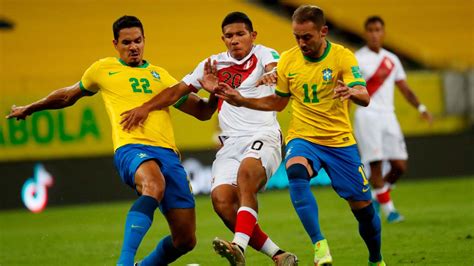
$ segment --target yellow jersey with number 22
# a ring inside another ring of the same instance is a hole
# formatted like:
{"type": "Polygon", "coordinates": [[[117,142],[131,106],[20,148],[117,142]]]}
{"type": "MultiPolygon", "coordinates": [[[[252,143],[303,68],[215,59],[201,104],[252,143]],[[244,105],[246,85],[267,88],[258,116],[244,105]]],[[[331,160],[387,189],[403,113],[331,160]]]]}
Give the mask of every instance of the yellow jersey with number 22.
{"type": "Polygon", "coordinates": [[[120,114],[123,112],[141,105],[152,98],[166,88],[172,86],[178,82],[164,69],[153,65],[146,62],[140,66],[136,67],[127,66],[120,58],[109,57],[97,61],[88,68],[81,79],[80,84],[81,89],[94,93],[101,91],[105,106],[111,123],[114,151],[125,144],[139,144],[155,146],[172,149],[177,151],[174,138],[174,134],[168,108],[151,112],[148,117],[143,126],[136,128],[130,132],[123,131],[120,124],[121,118],[120,114]]]}

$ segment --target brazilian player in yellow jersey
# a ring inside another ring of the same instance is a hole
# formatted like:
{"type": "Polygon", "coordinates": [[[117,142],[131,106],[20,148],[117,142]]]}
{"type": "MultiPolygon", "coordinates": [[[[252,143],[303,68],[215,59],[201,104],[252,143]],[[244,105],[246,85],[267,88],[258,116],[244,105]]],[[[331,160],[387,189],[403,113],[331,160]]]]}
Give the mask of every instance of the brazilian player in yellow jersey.
{"type": "Polygon", "coordinates": [[[277,79],[276,94],[259,99],[242,97],[239,93],[223,83],[215,91],[217,96],[234,105],[261,110],[283,110],[291,98],[292,116],[286,140],[286,154],[285,161],[289,184],[290,196],[295,209],[314,246],[314,265],[324,265],[333,264],[327,241],[320,230],[317,203],[310,189],[309,181],[321,168],[325,169],[331,179],[332,185],[338,195],[348,201],[354,215],[359,223],[359,232],[366,244],[369,251],[369,265],[385,265],[381,253],[381,231],[380,218],[376,214],[371,202],[370,188],[363,169],[350,123],[348,112],[348,100],[362,106],[368,106],[370,99],[353,52],[325,39],[328,32],[323,11],[318,6],[302,5],[294,13],[292,19],[292,27],[298,46],[283,53],[277,67],[276,76],[266,78],[266,82],[277,79]]]}
{"type": "MultiPolygon", "coordinates": [[[[111,57],[99,60],[87,69],[80,81],[71,86],[56,90],[41,100],[25,106],[13,107],[7,118],[25,119],[29,114],[46,109],[58,109],[70,106],[82,97],[94,95],[97,91],[101,92],[112,127],[112,133],[115,153],[114,157],[115,165],[124,183],[135,189],[140,196],[131,207],[126,219],[123,245],[117,265],[134,266],[134,258],[139,245],[152,223],[154,212],[158,207],[167,219],[171,234],[163,238],[152,252],[142,261],[139,265],[167,265],[194,248],[196,242],[195,235],[195,222],[194,199],[184,169],[181,165],[174,139],[168,108],[153,112],[145,123],[135,130],[123,131],[120,122],[120,114],[126,110],[146,102],[166,88],[178,82],[164,69],[150,64],[143,59],[144,43],[144,33],[142,24],[138,18],[131,16],[123,16],[113,23],[114,38],[113,42],[120,58],[111,57]]],[[[174,105],[181,110],[203,120],[209,119],[217,108],[216,98],[211,96],[208,103],[196,95],[191,94],[174,105]]]]}
{"type": "Polygon", "coordinates": [[[177,82],[165,69],[151,65],[145,60],[142,65],[134,67],[128,66],[122,59],[118,59],[114,57],[109,57],[100,60],[91,65],[84,74],[80,82],[80,88],[85,91],[94,93],[101,91],[105,106],[111,120],[113,141],[115,150],[126,144],[133,143],[156,146],[177,150],[174,139],[173,131],[168,108],[157,112],[150,113],[150,119],[145,122],[142,130],[135,130],[131,132],[123,131],[120,125],[120,114],[125,111],[143,103],[147,101],[166,88],[177,83],[177,82]]]}

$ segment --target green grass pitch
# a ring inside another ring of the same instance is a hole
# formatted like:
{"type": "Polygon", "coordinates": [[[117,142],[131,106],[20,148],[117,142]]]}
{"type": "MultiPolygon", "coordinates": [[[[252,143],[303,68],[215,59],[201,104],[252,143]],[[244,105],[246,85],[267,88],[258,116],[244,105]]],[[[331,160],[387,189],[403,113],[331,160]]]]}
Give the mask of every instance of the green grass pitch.
{"type": "MultiPolygon", "coordinates": [[[[474,177],[401,182],[392,194],[398,208],[407,220],[399,224],[388,224],[383,221],[383,254],[388,265],[474,265],[474,177]]],[[[39,214],[33,214],[23,210],[0,211],[0,265],[114,265],[120,250],[125,216],[131,204],[129,202],[77,206],[51,207],[39,214]]],[[[367,265],[367,252],[362,240],[358,234],[356,221],[344,200],[340,199],[332,189],[318,187],[313,190],[320,208],[320,222],[323,233],[329,242],[335,265],[367,265]]],[[[312,265],[312,246],[290,203],[288,190],[263,192],[259,197],[260,204],[259,221],[262,227],[271,237],[281,247],[297,254],[300,260],[300,265],[312,265]]],[[[214,213],[208,196],[198,196],[197,200],[197,231],[198,243],[195,249],[177,261],[172,265],[183,265],[195,263],[202,265],[226,265],[226,261],[213,252],[211,242],[215,235],[229,240],[232,236],[214,213]]],[[[159,239],[167,233],[167,225],[158,211],[152,226],[141,245],[137,255],[138,259],[143,257],[154,248],[159,239]]],[[[247,255],[248,265],[273,265],[271,260],[264,255],[248,248],[247,255]]]]}

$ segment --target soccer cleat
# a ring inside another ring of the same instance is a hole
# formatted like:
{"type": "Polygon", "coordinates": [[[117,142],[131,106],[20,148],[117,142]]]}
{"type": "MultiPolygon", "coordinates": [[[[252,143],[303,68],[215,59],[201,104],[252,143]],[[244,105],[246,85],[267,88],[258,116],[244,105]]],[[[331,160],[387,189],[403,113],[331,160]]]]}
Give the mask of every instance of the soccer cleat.
{"type": "Polygon", "coordinates": [[[314,248],[315,255],[314,256],[314,266],[327,266],[332,265],[332,257],[330,253],[329,247],[326,238],[315,243],[314,248]]]}
{"type": "Polygon", "coordinates": [[[243,252],[239,246],[237,244],[222,240],[216,237],[213,241],[213,247],[216,253],[223,257],[225,257],[229,262],[231,266],[245,266],[245,257],[243,252]]]}
{"type": "Polygon", "coordinates": [[[404,221],[404,217],[399,213],[396,211],[391,211],[387,217],[387,222],[390,223],[398,223],[404,221]]]}
{"type": "Polygon", "coordinates": [[[297,266],[298,264],[298,259],[295,254],[293,254],[289,252],[284,252],[284,253],[274,256],[273,259],[275,263],[276,266],[297,266]]]}
{"type": "Polygon", "coordinates": [[[370,262],[369,260],[368,265],[369,266],[386,266],[386,264],[383,260],[379,262],[370,262]]]}

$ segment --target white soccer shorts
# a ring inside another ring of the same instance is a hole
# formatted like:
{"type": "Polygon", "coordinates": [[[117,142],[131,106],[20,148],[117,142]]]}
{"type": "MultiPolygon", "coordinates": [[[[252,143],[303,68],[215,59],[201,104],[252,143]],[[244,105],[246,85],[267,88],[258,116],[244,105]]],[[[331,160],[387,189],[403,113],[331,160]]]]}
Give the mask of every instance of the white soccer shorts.
{"type": "Polygon", "coordinates": [[[223,143],[222,148],[217,152],[215,161],[213,162],[212,171],[211,191],[216,187],[223,184],[237,185],[237,175],[241,162],[246,158],[253,158],[260,159],[267,175],[267,181],[277,169],[282,160],[281,151],[282,140],[280,131],[275,132],[267,132],[250,136],[235,136],[229,137],[219,136],[223,143]]]}
{"type": "Polygon", "coordinates": [[[377,113],[372,111],[368,111],[358,108],[355,113],[355,121],[354,125],[355,133],[362,161],[365,164],[376,161],[395,160],[406,160],[408,157],[405,140],[399,124],[396,117],[395,113],[377,113]]]}

